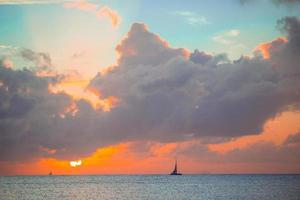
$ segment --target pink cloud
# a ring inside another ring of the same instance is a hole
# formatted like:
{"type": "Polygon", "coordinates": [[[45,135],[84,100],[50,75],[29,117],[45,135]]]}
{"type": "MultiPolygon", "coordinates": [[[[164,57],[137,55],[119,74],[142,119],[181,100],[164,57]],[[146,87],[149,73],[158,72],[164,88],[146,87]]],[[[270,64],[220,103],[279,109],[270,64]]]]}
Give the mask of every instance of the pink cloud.
{"type": "Polygon", "coordinates": [[[64,7],[66,8],[77,9],[87,12],[91,12],[97,16],[100,19],[104,17],[108,18],[110,21],[113,27],[117,27],[120,23],[121,22],[121,18],[117,11],[113,10],[107,6],[104,6],[100,7],[96,4],[83,0],[82,1],[74,2],[68,2],[64,3],[64,7]]]}
{"type": "Polygon", "coordinates": [[[88,2],[89,1],[80,1],[76,2],[66,2],[64,5],[65,8],[73,8],[78,9],[84,11],[96,11],[98,6],[96,4],[88,2]]]}
{"type": "Polygon", "coordinates": [[[116,27],[120,24],[121,18],[118,14],[117,11],[113,10],[110,8],[106,6],[103,6],[105,7],[100,8],[97,13],[97,16],[100,17],[104,16],[105,17],[109,18],[113,27],[116,27]]]}
{"type": "Polygon", "coordinates": [[[0,67],[1,65],[4,66],[6,68],[12,68],[14,64],[13,61],[7,58],[3,58],[5,59],[0,60],[0,67]]]}

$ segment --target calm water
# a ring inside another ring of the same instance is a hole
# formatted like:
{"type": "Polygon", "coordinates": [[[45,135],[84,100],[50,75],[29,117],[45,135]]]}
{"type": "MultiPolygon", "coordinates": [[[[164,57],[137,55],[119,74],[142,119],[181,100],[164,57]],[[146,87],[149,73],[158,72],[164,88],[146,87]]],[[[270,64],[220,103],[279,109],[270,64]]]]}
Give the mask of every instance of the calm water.
{"type": "Polygon", "coordinates": [[[112,176],[28,176],[6,177],[0,177],[0,199],[6,200],[15,199],[66,199],[70,200],[103,199],[127,199],[131,200],[140,199],[195,199],[206,200],[210,199],[217,200],[221,199],[240,200],[300,200],[300,175],[188,175],[178,176],[156,175],[129,175],[112,176]]]}

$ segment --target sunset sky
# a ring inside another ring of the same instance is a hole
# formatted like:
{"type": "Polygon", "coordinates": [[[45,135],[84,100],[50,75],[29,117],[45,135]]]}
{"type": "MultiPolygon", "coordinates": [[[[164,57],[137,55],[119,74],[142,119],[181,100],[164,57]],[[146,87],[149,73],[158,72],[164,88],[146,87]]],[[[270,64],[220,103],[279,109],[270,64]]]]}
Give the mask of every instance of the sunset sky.
{"type": "Polygon", "coordinates": [[[51,171],[55,174],[165,174],[170,173],[177,158],[180,172],[185,174],[194,173],[300,173],[300,0],[225,0],[175,0],[171,1],[145,0],[0,0],[0,175],[46,175],[51,171]]]}

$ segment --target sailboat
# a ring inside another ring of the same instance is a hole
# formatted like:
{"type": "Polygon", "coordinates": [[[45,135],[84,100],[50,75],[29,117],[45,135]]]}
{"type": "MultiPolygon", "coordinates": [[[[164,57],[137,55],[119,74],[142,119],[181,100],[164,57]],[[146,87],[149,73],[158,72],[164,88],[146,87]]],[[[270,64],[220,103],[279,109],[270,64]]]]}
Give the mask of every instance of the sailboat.
{"type": "Polygon", "coordinates": [[[48,175],[50,176],[54,175],[52,173],[52,169],[48,175]]]}
{"type": "Polygon", "coordinates": [[[172,175],[182,175],[182,174],[177,172],[177,160],[175,161],[175,165],[174,170],[169,174],[172,175]]]}

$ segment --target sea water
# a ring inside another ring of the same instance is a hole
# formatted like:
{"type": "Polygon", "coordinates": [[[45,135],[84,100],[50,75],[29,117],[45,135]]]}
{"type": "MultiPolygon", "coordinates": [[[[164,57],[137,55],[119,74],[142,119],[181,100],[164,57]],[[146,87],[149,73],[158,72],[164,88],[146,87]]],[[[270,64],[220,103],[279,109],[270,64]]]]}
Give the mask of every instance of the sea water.
{"type": "Polygon", "coordinates": [[[95,175],[85,176],[14,176],[0,177],[0,200],[9,200],[13,199],[28,200],[42,199],[47,200],[90,200],[94,199],[107,200],[121,199],[136,200],[167,199],[174,200],[179,199],[216,200],[296,200],[300,200],[300,175],[186,175],[180,176],[158,175],[95,175]]]}

